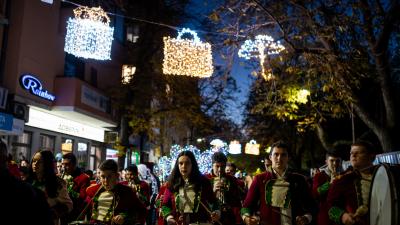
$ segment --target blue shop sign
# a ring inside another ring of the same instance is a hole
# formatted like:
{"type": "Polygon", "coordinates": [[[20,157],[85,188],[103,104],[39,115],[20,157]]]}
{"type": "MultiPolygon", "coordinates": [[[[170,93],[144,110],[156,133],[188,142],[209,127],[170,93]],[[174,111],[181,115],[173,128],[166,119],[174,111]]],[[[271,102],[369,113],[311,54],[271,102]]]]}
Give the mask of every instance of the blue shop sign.
{"type": "Polygon", "coordinates": [[[9,114],[1,113],[0,114],[0,130],[2,130],[11,131],[13,126],[13,116],[9,114]]]}
{"type": "Polygon", "coordinates": [[[43,87],[39,79],[38,79],[34,76],[30,74],[22,74],[20,78],[20,84],[23,88],[27,90],[32,94],[50,101],[54,101],[55,100],[55,96],[47,91],[48,90],[43,89],[43,87]]]}

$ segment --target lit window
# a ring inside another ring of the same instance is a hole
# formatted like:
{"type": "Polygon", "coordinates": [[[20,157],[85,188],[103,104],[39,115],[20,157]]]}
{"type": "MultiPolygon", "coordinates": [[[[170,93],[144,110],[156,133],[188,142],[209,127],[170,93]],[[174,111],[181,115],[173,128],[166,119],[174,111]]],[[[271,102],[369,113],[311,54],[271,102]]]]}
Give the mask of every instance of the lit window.
{"type": "Polygon", "coordinates": [[[136,67],[132,65],[123,65],[122,70],[122,83],[124,84],[128,84],[132,78],[136,70],[136,67]]]}

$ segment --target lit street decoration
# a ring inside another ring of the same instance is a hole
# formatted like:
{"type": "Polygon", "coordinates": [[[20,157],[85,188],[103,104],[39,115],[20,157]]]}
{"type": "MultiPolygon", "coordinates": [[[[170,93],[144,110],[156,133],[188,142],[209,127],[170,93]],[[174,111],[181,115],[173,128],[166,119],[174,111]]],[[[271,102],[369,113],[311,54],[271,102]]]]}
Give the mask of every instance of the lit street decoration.
{"type": "Polygon", "coordinates": [[[197,35],[197,33],[187,28],[183,28],[179,33],[177,38],[165,37],[163,38],[164,42],[164,50],[163,69],[163,73],[169,75],[183,75],[203,78],[211,76],[213,72],[212,57],[211,44],[202,42],[197,35]],[[187,34],[192,35],[193,39],[182,38],[183,34],[187,34]]]}
{"type": "Polygon", "coordinates": [[[243,58],[247,59],[254,58],[259,58],[262,71],[262,75],[265,80],[269,80],[273,78],[272,71],[271,69],[266,69],[264,64],[266,60],[267,55],[272,55],[280,53],[281,51],[285,49],[283,45],[281,45],[279,41],[275,42],[271,36],[265,35],[257,35],[254,41],[250,40],[246,40],[239,50],[238,55],[243,58]]]}
{"type": "MultiPolygon", "coordinates": [[[[177,145],[173,145],[170,150],[170,156],[164,156],[160,158],[157,165],[155,165],[154,170],[158,174],[161,181],[165,181],[169,175],[170,175],[180,152],[185,151],[190,151],[194,154],[198,164],[200,172],[204,174],[211,173],[212,165],[212,156],[215,152],[215,149],[211,148],[206,150],[202,152],[196,147],[191,145],[183,147],[177,145]]],[[[218,152],[223,152],[226,156],[228,153],[228,148],[226,143],[218,148],[218,152]]]]}
{"type": "Polygon", "coordinates": [[[230,142],[229,147],[229,153],[232,154],[240,154],[241,152],[241,145],[239,141],[235,140],[234,140],[230,142]]]}
{"type": "Polygon", "coordinates": [[[111,60],[111,47],[113,39],[113,32],[114,28],[109,26],[110,22],[110,19],[101,7],[94,7],[90,8],[85,6],[81,6],[73,10],[74,12],[75,18],[69,18],[67,22],[67,31],[65,39],[65,46],[64,48],[65,52],[69,53],[77,57],[88,58],[99,60],[111,60]]]}
{"type": "Polygon", "coordinates": [[[256,144],[258,143],[254,140],[252,140],[246,144],[245,149],[245,153],[247,154],[258,155],[260,154],[259,150],[260,146],[260,144],[256,144]]]}

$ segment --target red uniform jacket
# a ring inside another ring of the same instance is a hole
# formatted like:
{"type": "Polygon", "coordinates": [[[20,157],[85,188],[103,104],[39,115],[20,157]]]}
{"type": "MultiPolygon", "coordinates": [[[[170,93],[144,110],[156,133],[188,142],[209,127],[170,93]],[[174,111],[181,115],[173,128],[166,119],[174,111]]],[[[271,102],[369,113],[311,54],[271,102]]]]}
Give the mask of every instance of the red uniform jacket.
{"type": "MultiPolygon", "coordinates": [[[[138,198],[131,188],[121,184],[117,184],[112,191],[114,195],[114,202],[112,207],[114,208],[113,214],[114,216],[119,215],[123,215],[125,220],[123,224],[135,224],[138,222],[144,223],[146,216],[146,209],[142,202],[138,198]]],[[[100,184],[90,186],[87,190],[88,201],[91,205],[93,210],[97,210],[97,199],[101,192],[106,191],[100,184]]]]}
{"type": "MultiPolygon", "coordinates": [[[[223,177],[226,181],[226,185],[223,198],[224,198],[224,203],[219,201],[221,208],[221,222],[226,225],[241,224],[242,220],[240,215],[241,203],[241,192],[238,185],[238,179],[230,175],[225,174],[223,177]]],[[[212,186],[214,185],[214,181],[217,176],[213,174],[207,174],[206,176],[210,181],[212,186]]],[[[218,196],[215,197],[218,199],[218,196]]]]}
{"type": "Polygon", "coordinates": [[[332,223],[329,219],[328,213],[328,209],[326,201],[327,196],[330,185],[330,176],[324,171],[323,171],[316,173],[313,179],[313,183],[312,194],[314,198],[319,204],[319,209],[317,219],[317,225],[327,225],[332,223]]]}
{"type": "Polygon", "coordinates": [[[68,193],[70,197],[73,202],[73,209],[68,216],[67,220],[68,222],[82,219],[84,218],[77,218],[85,207],[86,193],[87,186],[88,188],[90,184],[90,179],[88,175],[84,173],[81,172],[80,169],[76,169],[74,173],[72,175],[72,180],[66,179],[64,178],[67,184],[67,187],[68,193]]]}
{"type": "MultiPolygon", "coordinates": [[[[214,195],[211,185],[209,181],[206,177],[202,176],[199,182],[202,185],[196,193],[196,197],[193,201],[194,211],[193,215],[194,221],[192,222],[207,222],[211,221],[210,215],[204,207],[205,205],[209,210],[213,211],[218,209],[219,207],[217,200],[214,195]],[[204,205],[204,206],[199,202],[201,201],[204,205]]],[[[179,199],[179,193],[174,193],[171,189],[173,188],[166,188],[163,199],[161,204],[162,206],[162,214],[165,219],[170,215],[174,216],[175,220],[178,221],[181,214],[178,211],[177,206],[179,199]]]]}
{"type": "MultiPolygon", "coordinates": [[[[139,200],[143,201],[142,202],[146,207],[150,205],[150,188],[149,184],[144,181],[139,181],[141,180],[137,181],[140,184],[136,184],[136,190],[138,193],[139,200]]],[[[128,181],[122,181],[124,182],[119,182],[124,185],[128,185],[128,181]]]]}
{"type": "MultiPolygon", "coordinates": [[[[253,181],[248,192],[241,211],[242,215],[247,214],[254,215],[258,210],[260,214],[260,224],[277,225],[281,224],[280,208],[271,206],[267,201],[267,197],[271,195],[267,189],[270,183],[276,179],[276,175],[271,172],[267,171],[254,177],[253,181]]],[[[287,197],[289,197],[288,203],[291,207],[292,217],[292,224],[296,224],[295,220],[297,216],[302,216],[307,213],[313,214],[315,205],[308,185],[303,175],[286,171],[286,179],[289,183],[289,193],[287,197]]]]}
{"type": "MultiPolygon", "coordinates": [[[[341,224],[341,217],[345,212],[350,213],[355,213],[358,208],[362,205],[369,205],[369,203],[363,202],[363,198],[361,196],[361,174],[357,171],[348,171],[348,172],[336,179],[332,184],[328,193],[327,199],[327,203],[329,218],[336,224],[341,224]]],[[[369,224],[368,220],[368,216],[369,212],[367,212],[356,225],[365,225],[369,224]]]]}

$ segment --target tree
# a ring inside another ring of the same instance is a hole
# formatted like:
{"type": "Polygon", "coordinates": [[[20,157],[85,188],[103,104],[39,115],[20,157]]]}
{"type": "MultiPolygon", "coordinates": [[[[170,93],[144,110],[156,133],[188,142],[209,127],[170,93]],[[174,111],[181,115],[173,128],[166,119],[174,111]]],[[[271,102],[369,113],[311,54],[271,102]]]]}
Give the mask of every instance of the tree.
{"type": "Polygon", "coordinates": [[[244,38],[250,38],[258,34],[268,34],[283,42],[287,50],[277,57],[270,57],[267,62],[276,78],[268,83],[271,87],[265,97],[265,102],[261,106],[260,110],[267,109],[271,115],[283,120],[295,120],[301,129],[306,128],[318,129],[326,121],[342,117],[353,111],[379,139],[382,149],[386,152],[400,148],[400,141],[394,137],[399,130],[398,109],[394,103],[398,97],[395,91],[399,87],[398,76],[395,72],[398,67],[399,36],[400,8],[400,2],[396,0],[390,1],[353,1],[349,0],[335,1],[302,0],[275,1],[271,0],[233,1],[227,0],[220,8],[216,9],[210,17],[220,27],[220,31],[238,34],[237,38],[224,41],[229,45],[239,47],[244,38]],[[290,100],[292,95],[302,89],[306,89],[310,91],[307,104],[290,100]]]}

